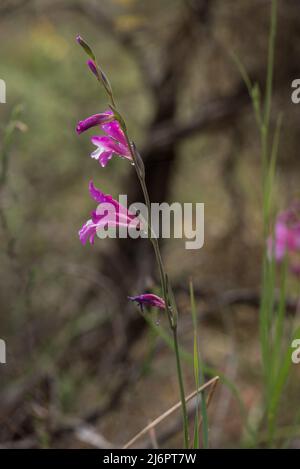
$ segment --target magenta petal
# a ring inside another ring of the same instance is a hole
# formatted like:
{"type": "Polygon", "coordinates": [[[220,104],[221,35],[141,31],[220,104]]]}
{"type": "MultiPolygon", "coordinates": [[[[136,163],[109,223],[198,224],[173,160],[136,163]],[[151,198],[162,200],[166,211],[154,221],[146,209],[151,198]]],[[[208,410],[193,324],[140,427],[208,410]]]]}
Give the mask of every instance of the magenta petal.
{"type": "Polygon", "coordinates": [[[288,255],[289,261],[293,263],[289,265],[291,270],[298,271],[298,267],[295,267],[293,256],[293,254],[300,251],[300,207],[299,202],[294,202],[289,208],[278,215],[275,225],[274,236],[268,239],[268,251],[269,257],[274,257],[279,263],[288,255]]]}
{"type": "Polygon", "coordinates": [[[287,227],[281,222],[277,222],[276,224],[275,231],[275,257],[278,261],[282,260],[286,252],[288,241],[288,237],[289,235],[287,227]]]}
{"type": "MultiPolygon", "coordinates": [[[[89,191],[92,198],[99,204],[104,203],[112,204],[113,207],[117,210],[119,210],[119,207],[122,207],[117,201],[112,198],[112,196],[104,193],[99,189],[94,186],[93,181],[90,181],[89,186],[89,191]]],[[[126,211],[124,207],[122,208],[126,211]]]]}
{"type": "Polygon", "coordinates": [[[126,147],[127,147],[127,141],[118,121],[113,121],[111,122],[102,124],[101,126],[103,130],[109,136],[113,138],[122,144],[126,147]]]}
{"type": "Polygon", "coordinates": [[[99,163],[102,167],[106,167],[106,166],[108,162],[112,157],[113,156],[113,152],[109,151],[105,152],[102,152],[100,156],[99,157],[99,163]]]}
{"type": "Polygon", "coordinates": [[[103,165],[103,163],[106,164],[109,159],[112,158],[112,157],[114,153],[112,150],[108,150],[106,151],[102,148],[98,147],[97,149],[93,151],[90,155],[91,158],[98,160],[99,164],[103,165]]]}
{"type": "Polygon", "coordinates": [[[96,202],[101,203],[105,202],[107,201],[106,196],[102,191],[94,186],[93,181],[90,181],[89,186],[89,191],[91,196],[96,202]]]}
{"type": "Polygon", "coordinates": [[[117,142],[110,137],[106,136],[93,136],[91,139],[92,143],[98,147],[103,151],[112,151],[117,154],[123,156],[128,156],[129,154],[127,148],[117,142]]]}
{"type": "Polygon", "coordinates": [[[82,244],[86,244],[87,240],[89,240],[91,244],[93,244],[96,233],[96,229],[97,225],[94,224],[92,220],[88,220],[82,227],[79,232],[79,237],[82,244]]]}
{"type": "Polygon", "coordinates": [[[111,204],[112,208],[115,212],[117,216],[117,220],[122,221],[126,220],[128,224],[134,220],[139,221],[138,217],[133,213],[129,211],[110,195],[104,193],[99,189],[94,186],[93,181],[90,181],[89,186],[89,191],[91,196],[97,203],[101,204],[105,203],[107,204],[111,204]]]}
{"type": "Polygon", "coordinates": [[[96,114],[89,117],[83,120],[78,122],[76,129],[77,133],[80,134],[88,129],[98,125],[103,124],[107,122],[112,118],[110,113],[106,111],[105,113],[96,114]]]}

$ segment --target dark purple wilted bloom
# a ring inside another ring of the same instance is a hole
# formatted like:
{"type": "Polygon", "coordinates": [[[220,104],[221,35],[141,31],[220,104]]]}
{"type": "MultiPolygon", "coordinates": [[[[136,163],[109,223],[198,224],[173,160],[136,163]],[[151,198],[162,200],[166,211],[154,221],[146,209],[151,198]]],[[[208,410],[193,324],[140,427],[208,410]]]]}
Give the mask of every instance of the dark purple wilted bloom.
{"type": "Polygon", "coordinates": [[[80,133],[92,127],[99,125],[106,135],[98,136],[93,136],[91,139],[92,143],[97,147],[95,151],[91,153],[91,157],[98,160],[102,167],[106,166],[107,162],[111,159],[114,154],[127,159],[132,160],[131,153],[127,141],[118,121],[113,118],[113,112],[107,109],[104,113],[95,115],[88,118],[83,121],[80,121],[77,126],[77,132],[80,133]]]}
{"type": "Polygon", "coordinates": [[[165,301],[160,297],[154,294],[149,293],[143,294],[137,296],[129,297],[127,298],[138,303],[141,307],[145,306],[156,307],[160,309],[165,309],[165,301]]]}
{"type": "Polygon", "coordinates": [[[274,257],[277,262],[281,262],[287,255],[292,258],[291,271],[297,276],[300,272],[300,264],[294,262],[294,258],[300,251],[300,203],[294,203],[290,208],[278,215],[275,225],[274,236],[268,239],[268,250],[270,258],[274,257]]]}
{"type": "Polygon", "coordinates": [[[89,185],[90,196],[99,204],[97,210],[92,212],[91,217],[82,227],[79,232],[80,241],[84,244],[89,240],[92,245],[96,234],[97,234],[97,230],[110,226],[111,227],[124,227],[128,228],[130,227],[138,229],[140,228],[140,222],[137,216],[130,212],[110,195],[105,194],[94,186],[92,180],[89,185]]]}

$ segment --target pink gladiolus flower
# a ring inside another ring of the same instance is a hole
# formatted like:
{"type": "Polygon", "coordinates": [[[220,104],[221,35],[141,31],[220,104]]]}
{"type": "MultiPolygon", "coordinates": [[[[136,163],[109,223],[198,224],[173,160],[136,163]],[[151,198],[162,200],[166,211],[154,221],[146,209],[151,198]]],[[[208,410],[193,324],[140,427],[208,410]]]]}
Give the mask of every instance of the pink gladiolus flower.
{"type": "Polygon", "coordinates": [[[127,298],[138,303],[141,307],[145,306],[156,307],[160,309],[165,309],[165,303],[164,299],[163,299],[158,296],[154,294],[149,293],[143,294],[137,296],[129,297],[127,298]]]}
{"type": "MultiPolygon", "coordinates": [[[[294,203],[289,209],[279,214],[275,224],[274,237],[270,237],[268,240],[268,252],[270,258],[274,257],[277,262],[281,262],[287,254],[290,256],[300,252],[300,203],[294,203]]],[[[296,274],[300,271],[300,265],[294,264],[291,267],[291,271],[296,274]]]]}
{"type": "Polygon", "coordinates": [[[103,113],[92,116],[78,123],[77,128],[77,132],[80,133],[92,127],[99,125],[106,135],[98,136],[93,136],[91,139],[92,143],[97,147],[96,150],[91,153],[91,157],[98,160],[102,167],[106,166],[107,162],[111,159],[114,154],[127,159],[132,160],[131,153],[127,141],[118,121],[113,119],[113,113],[111,110],[107,110],[103,113]]]}
{"type": "Polygon", "coordinates": [[[92,180],[89,185],[90,196],[99,204],[97,210],[92,212],[92,216],[82,227],[79,232],[80,241],[84,244],[89,240],[92,245],[98,231],[96,231],[109,227],[120,227],[140,229],[140,222],[137,216],[130,212],[110,195],[105,194],[94,186],[92,180]]]}

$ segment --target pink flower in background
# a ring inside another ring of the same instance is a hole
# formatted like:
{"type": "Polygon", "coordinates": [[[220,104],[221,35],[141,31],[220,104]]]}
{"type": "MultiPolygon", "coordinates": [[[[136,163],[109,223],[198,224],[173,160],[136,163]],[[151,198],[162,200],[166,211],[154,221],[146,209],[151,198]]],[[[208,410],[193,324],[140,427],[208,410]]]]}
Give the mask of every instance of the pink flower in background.
{"type": "Polygon", "coordinates": [[[110,195],[105,194],[94,186],[92,180],[89,185],[90,196],[99,204],[97,210],[92,212],[92,216],[82,227],[79,232],[80,241],[84,244],[89,240],[92,245],[98,230],[108,227],[120,227],[140,229],[140,222],[137,216],[130,212],[110,195]]]}
{"type": "Polygon", "coordinates": [[[296,202],[288,209],[279,214],[276,220],[274,232],[274,236],[268,239],[268,251],[270,259],[274,256],[277,262],[280,262],[288,255],[293,264],[291,266],[291,270],[295,275],[299,275],[300,271],[300,264],[294,262],[293,259],[300,251],[300,203],[296,202]]]}
{"type": "Polygon", "coordinates": [[[138,303],[141,307],[145,306],[156,307],[160,309],[165,309],[165,301],[157,295],[149,293],[145,293],[147,294],[142,294],[137,296],[129,297],[127,298],[138,303]]]}
{"type": "Polygon", "coordinates": [[[97,114],[79,122],[76,128],[77,132],[81,133],[90,128],[99,125],[100,127],[106,134],[101,136],[93,136],[91,139],[92,143],[98,148],[91,153],[91,157],[98,160],[102,167],[106,166],[107,162],[111,159],[114,154],[118,156],[132,160],[131,153],[123,131],[122,130],[118,121],[113,119],[113,113],[111,110],[107,110],[101,114],[97,114]]]}

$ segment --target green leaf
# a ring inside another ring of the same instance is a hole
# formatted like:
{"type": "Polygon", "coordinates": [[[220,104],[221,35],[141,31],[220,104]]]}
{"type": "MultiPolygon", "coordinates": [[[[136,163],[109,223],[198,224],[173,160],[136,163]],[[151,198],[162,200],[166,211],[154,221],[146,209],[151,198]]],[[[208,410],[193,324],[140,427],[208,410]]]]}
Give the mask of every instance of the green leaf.
{"type": "MultiPolygon", "coordinates": [[[[190,298],[192,317],[193,321],[194,339],[194,346],[193,361],[194,369],[195,385],[197,390],[204,382],[204,376],[202,370],[202,365],[200,361],[200,354],[198,345],[197,322],[197,317],[196,308],[193,285],[192,281],[190,281],[190,298]]],[[[203,446],[206,450],[208,447],[208,426],[207,409],[205,397],[205,392],[200,397],[198,393],[196,397],[197,401],[195,416],[194,429],[194,448],[199,448],[199,418],[198,414],[199,404],[199,399],[201,399],[202,428],[203,440],[203,446]]]]}

